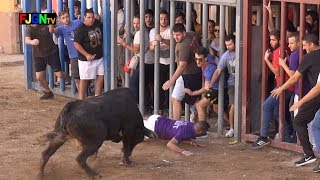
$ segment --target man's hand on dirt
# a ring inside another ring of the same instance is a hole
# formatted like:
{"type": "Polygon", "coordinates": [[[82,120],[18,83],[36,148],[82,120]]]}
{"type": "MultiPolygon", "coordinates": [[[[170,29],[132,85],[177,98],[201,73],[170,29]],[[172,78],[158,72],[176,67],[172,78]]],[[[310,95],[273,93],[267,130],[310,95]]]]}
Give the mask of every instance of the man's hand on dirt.
{"type": "Polygon", "coordinates": [[[193,156],[193,153],[192,153],[188,151],[185,150],[181,152],[182,154],[189,157],[189,156],[193,156]]]}

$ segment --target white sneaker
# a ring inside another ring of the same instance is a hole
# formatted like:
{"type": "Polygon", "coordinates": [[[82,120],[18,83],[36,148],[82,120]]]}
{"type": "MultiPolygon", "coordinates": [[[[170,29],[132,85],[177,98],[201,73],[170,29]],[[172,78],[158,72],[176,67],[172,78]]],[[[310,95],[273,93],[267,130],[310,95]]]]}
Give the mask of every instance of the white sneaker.
{"type": "Polygon", "coordinates": [[[231,127],[230,130],[225,134],[225,138],[226,137],[232,138],[234,135],[234,131],[231,127]]]}

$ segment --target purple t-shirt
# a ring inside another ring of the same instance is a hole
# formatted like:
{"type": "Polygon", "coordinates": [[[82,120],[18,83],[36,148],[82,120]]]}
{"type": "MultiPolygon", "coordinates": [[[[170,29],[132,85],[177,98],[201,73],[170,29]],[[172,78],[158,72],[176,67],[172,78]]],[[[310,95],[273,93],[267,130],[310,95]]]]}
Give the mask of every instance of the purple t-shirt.
{"type": "Polygon", "coordinates": [[[174,138],[179,142],[186,140],[195,139],[196,137],[196,133],[194,129],[194,124],[190,122],[182,121],[175,121],[162,116],[160,116],[155,124],[155,132],[158,136],[161,139],[168,140],[172,140],[170,139],[174,138]]]}
{"type": "MultiPolygon", "coordinates": [[[[294,71],[296,71],[298,69],[299,65],[299,52],[300,51],[296,50],[292,52],[290,56],[289,66],[289,70],[294,71]]],[[[304,77],[303,84],[303,95],[304,95],[310,91],[311,87],[307,79],[305,78],[304,77]]],[[[295,83],[294,93],[298,95],[299,95],[299,82],[295,83]]]]}

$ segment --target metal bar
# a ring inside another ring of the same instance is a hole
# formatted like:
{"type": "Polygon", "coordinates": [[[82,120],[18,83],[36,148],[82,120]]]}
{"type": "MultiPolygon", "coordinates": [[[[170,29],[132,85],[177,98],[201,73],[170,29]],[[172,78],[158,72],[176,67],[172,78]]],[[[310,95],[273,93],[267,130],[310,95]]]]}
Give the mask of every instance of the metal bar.
{"type": "MultiPolygon", "coordinates": [[[[286,47],[286,36],[287,16],[287,6],[286,2],[281,1],[281,26],[280,30],[281,34],[280,38],[281,52],[280,56],[283,60],[284,59],[286,55],[285,51],[286,47]]],[[[279,132],[280,138],[283,142],[284,141],[284,137],[285,117],[285,94],[283,93],[282,92],[279,98],[279,132]]],[[[286,75],[283,68],[281,66],[280,71],[280,81],[281,85],[283,85],[285,80],[285,75],[286,75]]]]}
{"type": "MultiPolygon", "coordinates": [[[[159,44],[155,47],[154,54],[154,83],[154,114],[159,114],[159,87],[160,89],[159,80],[159,75],[160,77],[159,70],[160,66],[159,62],[160,52],[160,44],[159,44]]],[[[160,0],[155,0],[155,34],[160,34],[160,0]]]]}
{"type": "Polygon", "coordinates": [[[282,2],[295,3],[299,3],[314,4],[319,4],[320,3],[319,0],[273,0],[271,1],[276,1],[280,2],[284,1],[282,2]]]}
{"type": "Polygon", "coordinates": [[[179,0],[177,1],[192,3],[192,2],[195,3],[204,3],[208,4],[221,5],[232,7],[236,7],[237,3],[236,5],[237,0],[179,0]]]}
{"type": "MultiPolygon", "coordinates": [[[[235,88],[235,94],[234,115],[234,138],[238,141],[242,140],[241,139],[241,111],[243,107],[241,106],[243,94],[246,90],[242,91],[242,87],[246,87],[244,85],[250,84],[251,78],[251,72],[247,70],[251,68],[244,69],[247,71],[242,71],[243,66],[244,62],[242,57],[243,52],[243,48],[241,47],[240,47],[242,39],[242,27],[246,26],[247,27],[252,27],[252,20],[249,24],[249,19],[251,20],[252,18],[252,3],[248,6],[245,11],[250,13],[251,18],[247,19],[246,18],[247,25],[241,26],[243,23],[243,18],[242,14],[244,10],[243,5],[243,1],[237,1],[236,16],[236,40],[235,45],[236,49],[235,70],[235,88]],[[242,82],[241,79],[245,79],[242,82]]],[[[248,46],[245,46],[247,51],[249,49],[248,46]]],[[[246,63],[247,63],[248,59],[245,59],[246,63]]],[[[246,1],[251,3],[251,0],[246,1]]],[[[245,102],[247,102],[247,99],[245,99],[245,102]]],[[[244,120],[247,118],[243,119],[244,120]]]]}
{"type": "Polygon", "coordinates": [[[98,14],[98,0],[92,0],[92,4],[93,10],[95,14],[98,14]]]}
{"type": "MultiPolygon", "coordinates": [[[[268,42],[269,38],[268,31],[268,12],[264,7],[263,10],[263,18],[262,41],[262,63],[262,82],[261,102],[261,118],[260,129],[262,129],[263,121],[263,108],[262,106],[264,101],[265,101],[267,94],[266,95],[267,87],[268,78],[267,73],[267,68],[266,64],[264,60],[264,54],[268,47],[268,42]]],[[[268,0],[263,0],[263,5],[267,6],[268,2],[268,0]]]]}
{"type": "MultiPolygon", "coordinates": [[[[74,13],[75,15],[74,8],[74,0],[68,0],[69,6],[69,16],[71,21],[74,20],[75,20],[75,16],[74,13]]],[[[76,83],[75,84],[75,79],[72,75],[71,78],[71,90],[73,94],[75,94],[77,90],[76,83]]]]}
{"type": "Polygon", "coordinates": [[[108,0],[102,0],[103,18],[103,47],[104,69],[104,91],[109,91],[111,86],[111,81],[110,62],[111,54],[110,56],[111,48],[111,36],[110,38],[111,30],[111,23],[110,25],[111,18],[110,5],[110,1],[108,0]]]}
{"type": "MultiPolygon", "coordinates": [[[[218,103],[218,133],[219,135],[223,135],[223,125],[224,107],[224,89],[225,70],[223,70],[220,75],[219,80],[218,103]]],[[[224,5],[220,5],[220,14],[219,18],[220,26],[219,52],[219,56],[220,58],[225,51],[224,41],[225,35],[225,7],[224,5]]]]}
{"type": "MultiPolygon", "coordinates": [[[[111,68],[111,89],[115,89],[117,86],[117,76],[116,72],[117,68],[117,63],[116,58],[118,53],[117,51],[117,47],[118,45],[116,41],[117,35],[117,28],[111,28],[111,68]]],[[[117,18],[118,6],[117,1],[113,1],[115,2],[111,3],[111,27],[117,27],[117,18]]]]}
{"type": "MultiPolygon", "coordinates": [[[[243,43],[241,48],[242,50],[242,59],[241,57],[242,65],[242,80],[243,78],[242,85],[242,127],[241,125],[242,132],[241,136],[243,137],[244,134],[246,134],[250,133],[251,116],[250,112],[250,108],[251,80],[251,64],[252,56],[251,58],[252,36],[252,21],[251,23],[252,15],[252,0],[248,0],[248,1],[243,2],[243,8],[240,9],[248,9],[243,11],[242,10],[243,18],[242,16],[243,32],[242,30],[243,37],[242,41],[243,43]]],[[[238,27],[240,26],[235,26],[238,27]]]]}
{"type": "Polygon", "coordinates": [[[41,0],[36,0],[36,10],[39,14],[41,11],[41,0]]]}
{"type": "Polygon", "coordinates": [[[190,31],[191,29],[192,21],[191,23],[192,8],[192,4],[190,2],[186,2],[186,31],[190,31]]]}
{"type": "MultiPolygon", "coordinates": [[[[60,58],[61,69],[66,73],[65,69],[66,69],[65,61],[65,57],[64,55],[65,51],[64,46],[65,46],[64,42],[64,38],[59,37],[58,39],[58,43],[60,58]]],[[[50,88],[54,86],[53,85],[54,79],[50,76],[53,76],[53,73],[50,67],[49,72],[49,86],[50,88]]],[[[60,79],[60,89],[61,91],[65,91],[65,79],[61,78],[60,79]]],[[[61,12],[63,9],[63,1],[58,1],[58,12],[61,12]]],[[[47,3],[48,1],[47,9],[48,13],[52,11],[52,4],[50,4],[51,8],[49,8],[49,2],[52,2],[48,0],[47,3]]]]}
{"type": "MultiPolygon", "coordinates": [[[[132,1],[130,0],[126,0],[125,3],[125,16],[126,26],[127,28],[125,30],[127,35],[126,40],[126,42],[127,44],[131,43],[132,39],[130,35],[128,34],[131,34],[131,20],[132,22],[131,15],[131,6],[134,4],[130,2],[132,1]]],[[[125,48],[125,63],[126,65],[130,56],[130,52],[129,49],[125,48]]],[[[125,73],[125,87],[129,87],[129,81],[130,75],[129,73],[125,73]]]]}
{"type": "MultiPolygon", "coordinates": [[[[171,60],[170,62],[169,77],[172,77],[173,73],[174,75],[175,67],[175,41],[172,35],[170,37],[170,56],[171,60]]],[[[173,27],[175,23],[175,1],[173,0],[171,1],[170,2],[170,29],[173,29],[173,27]]],[[[172,102],[169,97],[169,118],[172,118],[173,111],[172,106],[172,102]]],[[[173,90],[173,87],[170,87],[169,90],[169,95],[171,95],[173,90]]]]}
{"type": "Polygon", "coordinates": [[[86,9],[86,0],[81,0],[81,18],[84,19],[84,13],[86,9]]]}
{"type": "Polygon", "coordinates": [[[74,0],[70,0],[68,1],[69,5],[69,14],[70,20],[75,20],[75,16],[74,13],[75,15],[74,6],[74,0]]]}
{"type": "MultiPolygon", "coordinates": [[[[299,21],[300,26],[299,37],[299,42],[301,42],[302,44],[302,40],[304,35],[306,22],[305,20],[306,8],[306,4],[302,3],[300,3],[300,17],[299,21]]],[[[303,81],[303,78],[300,78],[299,83],[299,101],[302,97],[303,81]]],[[[300,43],[299,50],[299,63],[300,65],[303,55],[303,47],[300,43]]]]}
{"type": "MultiPolygon", "coordinates": [[[[24,43],[23,45],[25,50],[24,54],[24,58],[25,76],[25,85],[27,89],[31,89],[32,87],[33,82],[32,69],[32,50],[31,46],[24,43]]],[[[30,0],[24,0],[23,3],[23,12],[30,12],[30,0]]],[[[25,35],[25,33],[27,26],[28,25],[23,25],[22,27],[22,31],[23,31],[25,35]]],[[[23,39],[25,39],[25,36],[23,36],[23,39]]]]}
{"type": "MultiPolygon", "coordinates": [[[[186,2],[186,29],[187,33],[188,31],[192,31],[191,30],[192,21],[191,23],[192,10],[192,6],[191,2],[186,2]]],[[[185,103],[185,120],[188,121],[190,120],[190,107],[189,105],[185,103]]]]}
{"type": "Polygon", "coordinates": [[[145,59],[145,52],[144,54],[145,46],[145,35],[144,37],[145,31],[145,23],[144,19],[145,13],[144,14],[145,8],[145,3],[143,0],[141,1],[140,2],[140,52],[139,73],[139,108],[142,115],[144,115],[144,98],[145,80],[145,69],[144,65],[145,59]]]}
{"type": "Polygon", "coordinates": [[[203,4],[202,7],[202,17],[203,15],[202,20],[202,43],[204,47],[208,48],[208,4],[203,4]]]}

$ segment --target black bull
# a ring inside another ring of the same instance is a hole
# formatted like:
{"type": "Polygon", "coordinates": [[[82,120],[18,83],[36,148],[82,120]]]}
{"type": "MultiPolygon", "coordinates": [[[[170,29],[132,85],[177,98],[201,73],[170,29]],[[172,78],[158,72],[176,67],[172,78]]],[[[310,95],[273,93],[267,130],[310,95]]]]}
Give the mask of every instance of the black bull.
{"type": "Polygon", "coordinates": [[[97,175],[86,163],[87,158],[96,152],[97,152],[105,140],[110,140],[117,143],[121,141],[123,142],[123,146],[122,150],[123,154],[123,163],[127,164],[131,164],[131,160],[129,158],[135,146],[144,140],[144,135],[153,138],[157,138],[157,135],[153,132],[144,127],[143,118],[134,100],[133,96],[127,88],[108,91],[99,96],[87,99],[81,101],[79,100],[67,103],[57,118],[54,130],[45,136],[45,140],[50,141],[48,146],[42,153],[42,157],[40,167],[40,175],[44,176],[44,168],[50,157],[70,138],[74,138],[82,144],[82,150],[76,159],[80,166],[80,167],[84,169],[88,175],[93,176],[97,175]]]}

